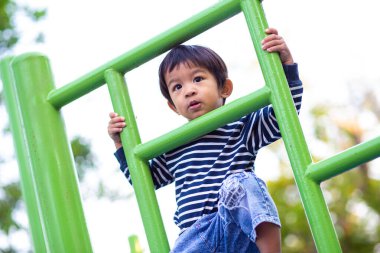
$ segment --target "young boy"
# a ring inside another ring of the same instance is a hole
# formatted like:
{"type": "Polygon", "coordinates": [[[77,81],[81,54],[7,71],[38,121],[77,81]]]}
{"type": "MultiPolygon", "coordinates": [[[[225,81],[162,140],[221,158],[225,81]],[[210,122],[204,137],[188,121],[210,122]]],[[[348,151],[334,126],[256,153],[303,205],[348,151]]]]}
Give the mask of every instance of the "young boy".
{"type": "MultiPolygon", "coordinates": [[[[281,251],[280,230],[280,222],[276,208],[267,190],[265,183],[254,174],[254,163],[259,149],[273,142],[281,137],[272,106],[270,105],[215,130],[200,138],[151,160],[150,165],[152,176],[156,189],[175,182],[177,208],[174,219],[181,232],[171,252],[268,252],[272,253],[281,251]]],[[[159,68],[159,77],[161,92],[166,99],[170,108],[190,121],[224,105],[225,101],[230,95],[233,89],[232,81],[228,78],[226,65],[215,52],[205,47],[180,45],[172,49],[165,57],[159,68]]],[[[269,28],[265,31],[268,35],[262,42],[263,50],[279,53],[297,111],[301,107],[302,84],[298,76],[298,69],[286,44],[275,28],[269,28]]],[[[124,117],[111,112],[108,131],[117,149],[115,154],[126,177],[131,181],[119,134],[125,126],[124,117]]]]}

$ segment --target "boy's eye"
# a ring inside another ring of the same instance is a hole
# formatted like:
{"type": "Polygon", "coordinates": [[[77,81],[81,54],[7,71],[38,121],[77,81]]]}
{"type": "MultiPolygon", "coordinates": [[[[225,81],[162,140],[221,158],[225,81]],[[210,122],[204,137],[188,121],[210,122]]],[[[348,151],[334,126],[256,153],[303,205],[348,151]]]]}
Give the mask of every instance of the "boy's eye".
{"type": "Polygon", "coordinates": [[[204,78],[200,76],[198,76],[194,78],[194,82],[202,82],[200,81],[204,80],[204,78]]]}
{"type": "Polygon", "coordinates": [[[182,85],[181,84],[177,84],[173,86],[173,91],[174,91],[178,90],[182,88],[182,85]]]}

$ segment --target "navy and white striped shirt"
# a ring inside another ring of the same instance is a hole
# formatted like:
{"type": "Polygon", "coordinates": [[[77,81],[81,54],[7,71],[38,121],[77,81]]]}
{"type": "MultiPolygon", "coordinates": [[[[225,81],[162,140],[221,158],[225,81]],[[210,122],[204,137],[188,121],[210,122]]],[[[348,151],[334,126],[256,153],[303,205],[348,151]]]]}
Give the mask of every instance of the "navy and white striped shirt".
{"type": "MultiPolygon", "coordinates": [[[[270,105],[243,117],[239,120],[228,124],[209,133],[202,137],[155,158],[150,161],[150,167],[154,184],[156,189],[175,182],[177,209],[173,219],[182,232],[202,216],[217,211],[218,201],[218,191],[224,179],[233,173],[254,170],[254,163],[259,149],[275,141],[281,137],[272,106],[270,105]]],[[[297,64],[283,66],[297,111],[300,111],[303,88],[299,78],[297,64]]],[[[120,164],[120,168],[131,183],[130,176],[123,150],[121,147],[115,154],[120,164]]]]}

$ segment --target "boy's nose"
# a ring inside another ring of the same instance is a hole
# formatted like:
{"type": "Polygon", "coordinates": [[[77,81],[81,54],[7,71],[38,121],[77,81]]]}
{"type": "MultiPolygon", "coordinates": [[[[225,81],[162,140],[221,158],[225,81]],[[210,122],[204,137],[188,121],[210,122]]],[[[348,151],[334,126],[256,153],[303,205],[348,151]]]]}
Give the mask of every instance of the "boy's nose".
{"type": "Polygon", "coordinates": [[[196,91],[195,87],[191,85],[192,86],[187,87],[185,95],[186,97],[190,97],[196,94],[197,91],[196,91]]]}

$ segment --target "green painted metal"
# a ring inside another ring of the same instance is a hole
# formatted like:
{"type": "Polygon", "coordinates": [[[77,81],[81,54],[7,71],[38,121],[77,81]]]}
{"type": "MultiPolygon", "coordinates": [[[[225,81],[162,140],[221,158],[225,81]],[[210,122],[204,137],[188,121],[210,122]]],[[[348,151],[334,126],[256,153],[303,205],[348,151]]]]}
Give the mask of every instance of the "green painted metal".
{"type": "Polygon", "coordinates": [[[319,185],[305,176],[305,170],[312,162],[311,158],[295,108],[278,54],[264,52],[261,48],[261,42],[265,35],[265,30],[268,26],[260,1],[254,0],[241,0],[242,10],[245,16],[247,23],[266,84],[271,90],[271,100],[285,145],[292,167],[295,178],[316,245],[319,252],[327,252],[331,253],[338,252],[342,252],[340,246],[329,212],[319,185]]]}
{"type": "Polygon", "coordinates": [[[219,127],[236,120],[253,111],[261,108],[269,104],[269,98],[270,92],[268,88],[264,87],[257,91],[232,102],[209,113],[191,121],[184,125],[162,136],[137,146],[134,151],[136,155],[145,160],[151,159],[163,153],[185,144],[214,130],[219,127]]]}
{"type": "Polygon", "coordinates": [[[104,72],[109,69],[113,69],[121,73],[125,73],[133,69],[165,52],[175,45],[182,43],[190,39],[212,27],[224,21],[240,12],[239,0],[223,0],[186,20],[174,27],[164,32],[120,56],[101,66],[87,74],[68,84],[58,89],[52,90],[48,96],[48,101],[57,108],[59,108],[65,105],[91,91],[99,87],[105,83],[104,72]]]}
{"type": "Polygon", "coordinates": [[[157,201],[148,162],[142,160],[134,154],[134,148],[141,142],[131,102],[126,84],[122,75],[117,71],[110,69],[105,72],[105,76],[114,109],[115,112],[125,117],[126,126],[121,134],[121,138],[130,173],[144,226],[151,252],[169,252],[169,246],[157,201]]]}
{"type": "Polygon", "coordinates": [[[4,59],[0,63],[0,70],[3,87],[5,102],[9,117],[10,125],[18,162],[20,174],[21,187],[24,201],[25,200],[29,223],[29,229],[31,233],[34,250],[36,252],[47,252],[47,248],[44,235],[44,225],[37,195],[36,192],[36,185],[30,159],[29,160],[30,154],[26,142],[27,137],[26,135],[22,113],[19,106],[20,102],[18,98],[17,91],[10,66],[12,58],[9,57],[4,59]]]}
{"type": "MultiPolygon", "coordinates": [[[[32,200],[37,202],[38,215],[34,218],[41,221],[47,252],[92,252],[81,203],[72,155],[66,135],[63,122],[60,113],[46,101],[47,94],[53,89],[54,85],[49,63],[46,57],[38,54],[31,53],[15,57],[11,64],[18,101],[17,115],[21,111],[20,127],[24,128],[25,133],[21,133],[24,143],[18,152],[22,152],[21,159],[28,157],[28,168],[32,177],[32,186],[27,189],[33,191],[28,197],[32,196],[32,200]]],[[[41,239],[42,235],[39,230],[33,237],[41,239]]],[[[43,247],[43,243],[37,241],[36,245],[43,247]]],[[[21,161],[22,166],[26,161],[21,161]]],[[[13,134],[20,134],[19,131],[13,134]]]]}
{"type": "Polygon", "coordinates": [[[357,166],[377,158],[380,156],[380,136],[373,139],[350,148],[336,155],[329,158],[316,163],[309,166],[306,172],[306,176],[316,182],[320,182],[325,181],[333,177],[356,167],[357,166]]]}
{"type": "Polygon", "coordinates": [[[143,253],[143,251],[139,242],[138,236],[136,235],[131,235],[133,236],[129,236],[128,239],[130,247],[130,253],[143,253]]]}

